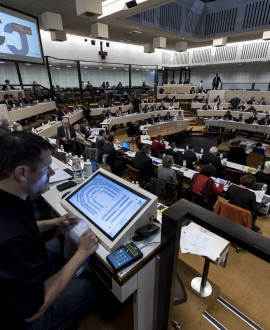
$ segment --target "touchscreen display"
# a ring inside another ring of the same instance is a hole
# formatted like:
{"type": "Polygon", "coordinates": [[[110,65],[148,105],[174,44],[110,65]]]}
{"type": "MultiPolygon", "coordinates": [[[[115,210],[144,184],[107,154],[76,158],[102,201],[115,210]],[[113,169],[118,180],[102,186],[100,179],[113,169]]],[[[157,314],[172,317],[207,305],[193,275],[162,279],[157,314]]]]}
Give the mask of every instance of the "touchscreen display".
{"type": "Polygon", "coordinates": [[[108,237],[112,240],[118,235],[144,206],[148,203],[149,199],[143,196],[126,186],[122,185],[108,176],[98,173],[87,182],[72,193],[66,200],[81,213],[91,222],[97,227],[108,237]]]}
{"type": "Polygon", "coordinates": [[[215,183],[219,184],[221,180],[222,181],[224,182],[224,186],[228,184],[228,181],[223,179],[217,178],[215,179],[215,183]]]}

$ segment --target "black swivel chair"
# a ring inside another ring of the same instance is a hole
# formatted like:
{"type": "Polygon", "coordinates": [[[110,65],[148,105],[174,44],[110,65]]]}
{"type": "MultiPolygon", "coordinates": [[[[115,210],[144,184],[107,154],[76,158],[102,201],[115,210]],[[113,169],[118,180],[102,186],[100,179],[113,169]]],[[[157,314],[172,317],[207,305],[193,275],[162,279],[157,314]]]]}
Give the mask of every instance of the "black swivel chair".
{"type": "Polygon", "coordinates": [[[231,147],[228,153],[227,158],[228,161],[243,165],[246,165],[246,156],[245,149],[240,147],[231,147]]]}

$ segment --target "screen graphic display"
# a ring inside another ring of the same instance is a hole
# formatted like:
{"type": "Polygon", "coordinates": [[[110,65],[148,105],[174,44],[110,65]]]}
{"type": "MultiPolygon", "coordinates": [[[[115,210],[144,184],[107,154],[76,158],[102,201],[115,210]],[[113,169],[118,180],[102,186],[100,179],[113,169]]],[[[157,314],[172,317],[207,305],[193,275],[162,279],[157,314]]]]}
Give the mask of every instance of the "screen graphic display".
{"type": "Polygon", "coordinates": [[[30,62],[39,63],[43,63],[43,56],[41,44],[39,31],[38,22],[36,18],[7,8],[0,5],[0,60],[8,60],[30,62]]]}
{"type": "Polygon", "coordinates": [[[66,200],[89,220],[108,237],[112,240],[121,232],[141,209],[148,203],[149,199],[122,185],[108,177],[100,173],[97,173],[85,184],[80,187],[69,196],[66,200]]]}

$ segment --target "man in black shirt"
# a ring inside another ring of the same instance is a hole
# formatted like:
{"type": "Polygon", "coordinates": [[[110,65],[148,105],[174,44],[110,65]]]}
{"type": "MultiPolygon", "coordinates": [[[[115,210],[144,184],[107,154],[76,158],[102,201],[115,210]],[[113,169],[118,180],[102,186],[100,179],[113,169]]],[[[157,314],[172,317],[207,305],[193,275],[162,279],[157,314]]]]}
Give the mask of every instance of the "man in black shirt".
{"type": "Polygon", "coordinates": [[[208,164],[212,164],[216,169],[216,176],[219,177],[223,177],[224,175],[224,171],[226,168],[226,166],[222,165],[220,158],[220,157],[216,156],[218,151],[216,147],[211,147],[209,150],[209,152],[204,153],[201,159],[201,164],[203,165],[208,164]]]}
{"type": "MultiPolygon", "coordinates": [[[[61,217],[49,220],[35,221],[31,204],[25,200],[29,195],[41,193],[49,181],[50,176],[55,173],[51,168],[51,146],[45,139],[24,131],[18,131],[11,133],[7,133],[0,137],[0,215],[1,219],[0,226],[0,248],[1,252],[0,261],[1,265],[0,274],[0,329],[22,329],[26,328],[43,329],[59,329],[69,321],[72,317],[77,315],[90,305],[94,298],[93,290],[89,281],[83,278],[73,279],[74,276],[89,255],[97,249],[97,239],[90,229],[86,230],[79,239],[77,252],[66,264],[50,243],[50,251],[47,251],[40,233],[56,226],[64,227],[77,222],[76,216],[71,213],[61,217]]],[[[53,243],[60,242],[55,238],[53,243]]]]}
{"type": "Polygon", "coordinates": [[[149,179],[154,176],[154,168],[152,163],[152,159],[150,158],[151,150],[151,146],[149,145],[143,145],[142,150],[136,153],[134,160],[134,168],[142,172],[143,172],[143,180],[147,181],[151,180],[149,179]]]}

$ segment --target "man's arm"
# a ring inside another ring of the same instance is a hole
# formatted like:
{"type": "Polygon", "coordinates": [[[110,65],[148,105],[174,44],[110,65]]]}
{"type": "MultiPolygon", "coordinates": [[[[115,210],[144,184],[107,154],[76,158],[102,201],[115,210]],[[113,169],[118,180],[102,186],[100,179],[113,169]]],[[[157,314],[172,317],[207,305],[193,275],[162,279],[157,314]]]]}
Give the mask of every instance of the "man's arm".
{"type": "Polygon", "coordinates": [[[88,256],[94,253],[98,246],[98,240],[94,233],[89,229],[83,233],[79,239],[78,245],[78,249],[74,256],[68,261],[62,269],[52,276],[45,281],[45,289],[44,302],[36,314],[35,313],[32,317],[25,320],[27,322],[32,322],[41,316],[48,308],[58,297],[64,290],[72,279],[76,273],[88,256]]]}
{"type": "Polygon", "coordinates": [[[72,213],[70,212],[61,217],[47,220],[40,220],[36,222],[39,230],[41,233],[46,231],[57,226],[60,227],[64,227],[73,224],[78,223],[77,217],[72,213]]]}

